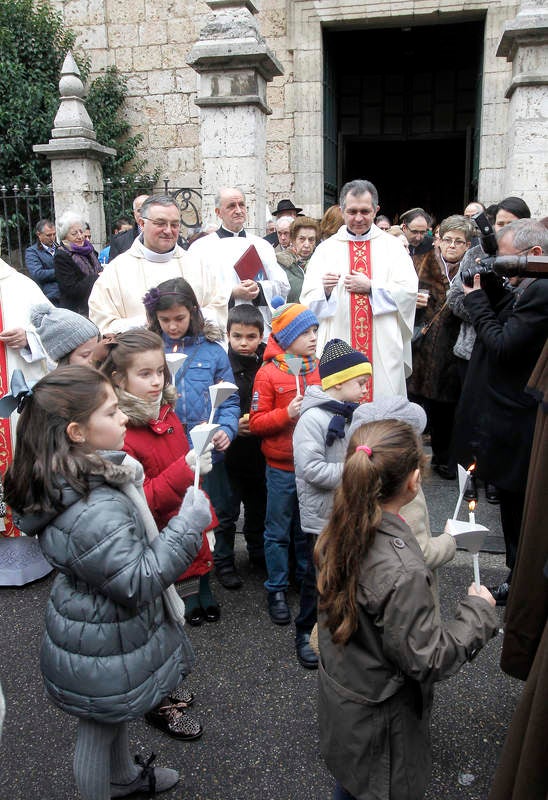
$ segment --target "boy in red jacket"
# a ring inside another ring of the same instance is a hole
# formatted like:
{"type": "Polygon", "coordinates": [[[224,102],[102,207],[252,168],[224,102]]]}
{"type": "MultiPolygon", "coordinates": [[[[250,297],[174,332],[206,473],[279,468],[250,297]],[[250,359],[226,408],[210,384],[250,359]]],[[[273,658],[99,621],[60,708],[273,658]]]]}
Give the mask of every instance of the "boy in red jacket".
{"type": "Polygon", "coordinates": [[[318,320],[307,307],[296,303],[284,304],[282,298],[273,298],[272,305],[275,309],[272,319],[272,329],[263,358],[264,362],[255,379],[250,417],[250,432],[262,438],[262,450],[266,460],[267,502],[264,539],[264,549],[268,576],[264,586],[268,592],[268,609],[273,622],[281,625],[290,623],[290,614],[286,596],[289,568],[288,551],[292,533],[294,542],[297,582],[301,581],[307,569],[307,540],[301,529],[294,471],[292,439],[306,386],[320,383],[316,356],[318,320]],[[295,377],[288,365],[297,358],[301,361],[299,374],[295,377]]]}

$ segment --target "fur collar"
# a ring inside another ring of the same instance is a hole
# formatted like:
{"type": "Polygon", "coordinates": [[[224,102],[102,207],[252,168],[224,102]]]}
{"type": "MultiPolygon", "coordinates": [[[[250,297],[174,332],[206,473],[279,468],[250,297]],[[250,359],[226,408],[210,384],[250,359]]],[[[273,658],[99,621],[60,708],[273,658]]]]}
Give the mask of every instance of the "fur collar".
{"type": "Polygon", "coordinates": [[[148,403],[126,392],[122,389],[116,389],[120,408],[128,417],[130,425],[137,427],[148,425],[151,420],[157,419],[160,412],[161,407],[167,404],[174,407],[176,402],[177,392],[174,386],[167,384],[164,388],[161,399],[159,404],[154,404],[148,403]]]}

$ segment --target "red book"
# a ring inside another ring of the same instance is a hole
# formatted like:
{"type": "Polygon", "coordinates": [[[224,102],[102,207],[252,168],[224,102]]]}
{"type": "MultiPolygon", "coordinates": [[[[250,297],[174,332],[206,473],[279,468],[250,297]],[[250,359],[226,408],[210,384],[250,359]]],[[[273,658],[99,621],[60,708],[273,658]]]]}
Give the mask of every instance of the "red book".
{"type": "Polygon", "coordinates": [[[253,243],[246,250],[238,260],[233,267],[241,281],[250,280],[256,281],[263,280],[265,276],[263,264],[253,243]]]}

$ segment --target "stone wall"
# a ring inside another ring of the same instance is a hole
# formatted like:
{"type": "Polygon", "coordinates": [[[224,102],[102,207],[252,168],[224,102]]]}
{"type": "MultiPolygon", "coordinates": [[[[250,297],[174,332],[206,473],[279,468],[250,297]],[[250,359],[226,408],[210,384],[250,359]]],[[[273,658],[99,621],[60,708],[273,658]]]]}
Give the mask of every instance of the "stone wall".
{"type": "MultiPolygon", "coordinates": [[[[422,25],[439,18],[457,22],[486,15],[479,187],[480,198],[488,203],[500,198],[505,184],[506,141],[508,101],[504,96],[511,77],[511,65],[495,55],[505,21],[515,16],[516,4],[505,0],[373,0],[361,3],[351,0],[261,0],[258,21],[262,35],[283,66],[284,74],[267,85],[267,102],[272,110],[266,125],[267,198],[272,208],[281,197],[290,197],[312,215],[320,216],[323,210],[322,73],[322,25],[422,25]]],[[[127,118],[135,131],[143,134],[142,154],[147,158],[151,169],[158,167],[173,185],[199,186],[200,175],[199,128],[200,112],[195,103],[197,74],[185,62],[211,11],[203,0],[153,0],[53,0],[56,7],[62,11],[66,23],[76,30],[79,44],[91,58],[93,73],[114,64],[130,79],[127,118]]],[[[524,187],[510,187],[514,193],[521,194],[524,187]]]]}

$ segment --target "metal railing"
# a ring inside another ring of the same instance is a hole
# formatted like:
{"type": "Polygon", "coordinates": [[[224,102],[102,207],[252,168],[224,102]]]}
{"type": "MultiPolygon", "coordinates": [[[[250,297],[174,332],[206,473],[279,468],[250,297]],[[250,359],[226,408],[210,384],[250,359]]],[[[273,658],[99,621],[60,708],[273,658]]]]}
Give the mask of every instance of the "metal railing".
{"type": "MultiPolygon", "coordinates": [[[[51,184],[46,186],[38,185],[34,188],[27,184],[21,187],[17,185],[10,186],[0,183],[0,256],[16,269],[25,271],[24,257],[25,249],[35,242],[34,229],[38,221],[45,218],[55,221],[54,191],[51,184]]],[[[114,181],[109,178],[105,178],[103,191],[99,193],[102,197],[105,215],[107,242],[111,238],[114,223],[119,216],[127,216],[132,219],[132,204],[134,197],[140,194],[170,194],[180,207],[182,224],[189,231],[201,225],[201,189],[171,187],[167,178],[160,182],[151,176],[141,176],[134,179],[121,179],[114,181]]]]}
{"type": "Polygon", "coordinates": [[[34,227],[41,218],[53,218],[54,202],[53,190],[51,184],[46,186],[38,185],[33,188],[26,183],[22,188],[17,185],[9,187],[0,183],[0,255],[17,269],[22,269],[24,265],[24,250],[34,242],[34,227]]]}

